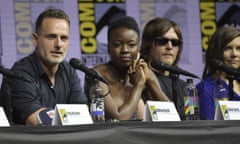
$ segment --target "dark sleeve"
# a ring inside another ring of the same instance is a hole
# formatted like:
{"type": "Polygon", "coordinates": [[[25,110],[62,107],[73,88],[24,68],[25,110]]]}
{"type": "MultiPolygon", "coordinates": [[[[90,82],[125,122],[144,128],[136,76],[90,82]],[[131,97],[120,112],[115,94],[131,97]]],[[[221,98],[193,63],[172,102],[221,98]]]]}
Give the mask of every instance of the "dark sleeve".
{"type": "Polygon", "coordinates": [[[7,94],[5,88],[6,90],[6,84],[4,82],[6,78],[4,75],[2,78],[1,88],[0,93],[0,106],[4,107],[4,109],[6,104],[7,104],[6,98],[4,96],[7,94]]]}
{"type": "MultiPolygon", "coordinates": [[[[28,116],[34,112],[42,107],[42,106],[39,99],[38,92],[37,94],[38,89],[36,83],[32,81],[33,82],[26,82],[22,80],[13,79],[9,79],[8,81],[10,90],[11,100],[13,111],[13,118],[14,122],[22,124],[25,124],[25,122],[28,116]]],[[[26,77],[31,77],[31,76],[28,71],[25,70],[20,68],[22,66],[20,65],[18,66],[16,66],[12,69],[18,73],[21,74],[26,77]]]]}
{"type": "Polygon", "coordinates": [[[84,92],[82,86],[81,88],[81,83],[80,79],[77,74],[75,70],[71,67],[70,68],[70,72],[71,74],[69,82],[70,80],[70,94],[68,99],[68,103],[83,104],[87,104],[87,98],[84,92]]]}

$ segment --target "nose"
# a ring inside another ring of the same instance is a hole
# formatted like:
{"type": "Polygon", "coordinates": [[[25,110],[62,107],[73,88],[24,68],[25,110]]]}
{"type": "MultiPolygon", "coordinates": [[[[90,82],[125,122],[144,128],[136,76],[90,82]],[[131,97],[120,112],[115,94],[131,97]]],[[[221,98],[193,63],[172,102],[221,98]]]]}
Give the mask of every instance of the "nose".
{"type": "Polygon", "coordinates": [[[128,45],[124,43],[122,43],[122,46],[121,51],[126,52],[128,51],[128,45]]]}
{"type": "Polygon", "coordinates": [[[60,38],[62,37],[56,37],[55,44],[56,47],[61,47],[63,43],[62,39],[60,38]]]}
{"type": "Polygon", "coordinates": [[[167,49],[172,49],[173,47],[172,42],[170,41],[168,41],[167,45],[167,49]]]}
{"type": "Polygon", "coordinates": [[[235,48],[233,48],[232,51],[231,55],[234,56],[235,56],[240,52],[235,48]]]}

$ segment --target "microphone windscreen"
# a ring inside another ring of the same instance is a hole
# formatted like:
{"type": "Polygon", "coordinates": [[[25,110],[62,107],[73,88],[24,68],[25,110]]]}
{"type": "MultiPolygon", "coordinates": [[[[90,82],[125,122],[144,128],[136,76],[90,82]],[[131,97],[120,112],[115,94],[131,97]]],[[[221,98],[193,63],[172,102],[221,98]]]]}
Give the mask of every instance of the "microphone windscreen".
{"type": "Polygon", "coordinates": [[[83,64],[81,61],[76,58],[71,58],[69,63],[70,63],[71,66],[75,68],[79,67],[78,66],[83,64]]]}

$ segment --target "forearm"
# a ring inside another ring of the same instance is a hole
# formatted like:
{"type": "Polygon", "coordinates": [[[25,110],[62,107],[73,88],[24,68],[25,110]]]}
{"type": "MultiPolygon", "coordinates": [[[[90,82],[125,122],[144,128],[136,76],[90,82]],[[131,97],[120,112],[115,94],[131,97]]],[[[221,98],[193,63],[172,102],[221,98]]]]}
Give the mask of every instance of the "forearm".
{"type": "MultiPolygon", "coordinates": [[[[126,99],[124,103],[120,106],[118,107],[114,107],[116,108],[114,113],[114,118],[121,120],[127,120],[131,119],[131,118],[135,111],[136,112],[140,99],[141,99],[141,95],[143,90],[143,86],[138,86],[140,85],[135,86],[135,87],[131,89],[128,99],[126,99]]],[[[126,94],[128,94],[127,92],[126,94]]]]}
{"type": "Polygon", "coordinates": [[[127,103],[120,107],[119,108],[118,110],[120,115],[119,116],[119,120],[127,120],[131,119],[131,118],[135,111],[136,113],[138,105],[138,104],[140,100],[140,97],[138,97],[142,94],[138,92],[142,92],[142,90],[135,93],[134,91],[132,95],[139,95],[137,96],[132,96],[129,100],[128,98],[127,103]]]}
{"type": "Polygon", "coordinates": [[[147,81],[147,85],[146,90],[148,91],[148,95],[150,92],[151,97],[152,97],[157,100],[164,101],[169,101],[168,97],[166,95],[163,91],[159,83],[157,78],[153,72],[152,73],[150,77],[147,81]]]}
{"type": "Polygon", "coordinates": [[[146,94],[150,94],[147,96],[150,97],[154,99],[154,100],[165,101],[170,101],[168,97],[166,95],[162,90],[161,88],[157,87],[150,86],[148,87],[147,88],[148,93],[146,94]]]}
{"type": "Polygon", "coordinates": [[[42,111],[47,108],[41,108],[39,109],[33,113],[29,116],[28,117],[26,120],[25,124],[28,125],[39,125],[40,124],[37,118],[37,115],[42,111]]]}

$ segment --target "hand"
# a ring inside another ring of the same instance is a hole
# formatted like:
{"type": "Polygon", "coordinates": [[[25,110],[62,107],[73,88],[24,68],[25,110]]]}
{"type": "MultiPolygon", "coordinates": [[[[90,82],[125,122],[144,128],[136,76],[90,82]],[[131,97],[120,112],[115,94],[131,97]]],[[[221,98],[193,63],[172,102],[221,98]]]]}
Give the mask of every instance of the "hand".
{"type": "Polygon", "coordinates": [[[136,61],[135,60],[132,66],[130,67],[129,72],[130,73],[132,73],[139,69],[141,67],[144,73],[144,78],[145,76],[146,81],[151,81],[154,74],[152,70],[148,67],[148,64],[143,60],[145,59],[140,59],[136,61]]]}
{"type": "Polygon", "coordinates": [[[129,68],[128,73],[130,77],[130,82],[133,84],[145,84],[146,80],[146,78],[144,72],[143,66],[142,65],[144,64],[141,64],[145,61],[142,59],[138,60],[135,60],[131,66],[129,68]]]}

